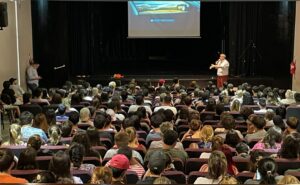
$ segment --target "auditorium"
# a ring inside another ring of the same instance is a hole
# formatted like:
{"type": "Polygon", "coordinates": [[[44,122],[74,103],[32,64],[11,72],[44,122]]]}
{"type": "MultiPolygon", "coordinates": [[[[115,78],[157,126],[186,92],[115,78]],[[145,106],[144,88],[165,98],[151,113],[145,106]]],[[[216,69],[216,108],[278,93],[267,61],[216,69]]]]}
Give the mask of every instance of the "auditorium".
{"type": "Polygon", "coordinates": [[[0,0],[0,103],[0,183],[24,184],[29,183],[78,184],[300,184],[300,63],[300,1],[212,0],[178,1],[161,0],[0,0]]]}

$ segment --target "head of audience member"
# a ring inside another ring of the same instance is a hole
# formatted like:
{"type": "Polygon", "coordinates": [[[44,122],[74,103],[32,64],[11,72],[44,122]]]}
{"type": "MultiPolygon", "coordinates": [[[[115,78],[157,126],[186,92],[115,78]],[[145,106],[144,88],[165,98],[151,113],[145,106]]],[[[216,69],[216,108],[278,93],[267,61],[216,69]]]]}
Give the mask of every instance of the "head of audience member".
{"type": "Polygon", "coordinates": [[[216,110],[216,100],[214,98],[210,98],[209,97],[208,102],[205,109],[206,111],[210,111],[215,112],[216,110]]]}
{"type": "Polygon", "coordinates": [[[32,98],[39,99],[37,98],[42,98],[42,90],[39,88],[38,88],[34,90],[32,96],[34,97],[32,98]]]}
{"type": "Polygon", "coordinates": [[[172,184],[172,181],[168,178],[164,176],[163,176],[156,178],[153,182],[153,184],[172,184]]]}
{"type": "Polygon", "coordinates": [[[219,183],[220,184],[225,184],[223,185],[228,184],[226,185],[231,184],[240,184],[240,183],[235,177],[228,175],[226,177],[225,175],[219,183]]]}
{"type": "Polygon", "coordinates": [[[59,104],[57,111],[58,109],[58,115],[65,115],[67,109],[65,105],[63,104],[59,104]]]}
{"type": "Polygon", "coordinates": [[[214,134],[213,127],[210,125],[204,125],[202,129],[200,131],[200,140],[204,142],[211,142],[213,138],[214,134]]]}
{"type": "Polygon", "coordinates": [[[188,120],[189,116],[189,112],[188,108],[184,107],[183,108],[182,107],[178,113],[178,115],[179,119],[186,120],[188,120]]]}
{"type": "Polygon", "coordinates": [[[129,168],[130,164],[128,159],[125,155],[121,154],[115,154],[110,161],[109,167],[112,171],[112,177],[113,175],[112,182],[112,183],[117,182],[123,182],[124,184],[124,179],[125,173],[129,168]]]}
{"type": "Polygon", "coordinates": [[[273,118],[275,115],[274,111],[272,109],[268,109],[265,114],[264,117],[266,121],[270,121],[274,119],[273,118]]]}
{"type": "Polygon", "coordinates": [[[82,122],[86,122],[90,121],[90,110],[87,108],[85,107],[81,109],[80,112],[80,121],[82,122]]]}
{"type": "Polygon", "coordinates": [[[101,145],[99,132],[98,131],[94,126],[89,126],[86,132],[89,138],[91,146],[99,146],[101,145]]]}
{"type": "Polygon", "coordinates": [[[85,156],[85,149],[83,145],[78,143],[74,143],[69,147],[68,151],[71,163],[71,167],[72,165],[73,167],[79,169],[83,161],[83,157],[85,156]]]}
{"type": "Polygon", "coordinates": [[[48,109],[45,114],[47,122],[49,126],[54,125],[56,125],[56,114],[54,109],[48,109]]]}
{"type": "Polygon", "coordinates": [[[55,125],[53,125],[49,128],[48,133],[49,139],[49,143],[52,145],[58,145],[60,142],[61,137],[62,133],[61,128],[60,130],[59,126],[55,125]]]}
{"type": "Polygon", "coordinates": [[[276,115],[273,117],[273,121],[275,128],[278,128],[278,131],[282,133],[286,128],[286,126],[281,116],[280,115],[276,115]]]}
{"type": "Polygon", "coordinates": [[[61,94],[57,93],[54,93],[51,100],[51,104],[56,104],[57,105],[62,103],[62,98],[61,94]]]}
{"type": "Polygon", "coordinates": [[[32,182],[35,183],[56,183],[56,181],[54,173],[53,173],[49,171],[42,171],[38,173],[36,177],[32,182]]]}
{"type": "Polygon", "coordinates": [[[265,98],[261,98],[258,100],[258,104],[260,108],[261,109],[265,109],[266,107],[266,99],[265,98]]]}
{"type": "Polygon", "coordinates": [[[234,99],[230,107],[230,111],[237,112],[239,112],[241,108],[241,104],[239,100],[235,99],[235,101],[234,99]]]}
{"type": "Polygon", "coordinates": [[[36,128],[40,128],[41,129],[46,133],[47,133],[49,126],[47,122],[47,121],[46,117],[44,113],[38,113],[34,118],[34,120],[32,126],[32,127],[36,128]]]}
{"type": "Polygon", "coordinates": [[[216,106],[216,113],[217,115],[221,115],[225,110],[225,107],[223,103],[218,103],[216,106]]]}
{"type": "Polygon", "coordinates": [[[8,175],[14,166],[15,165],[14,156],[13,152],[9,149],[4,148],[0,148],[0,172],[3,173],[8,173],[8,175]]]}
{"type": "Polygon", "coordinates": [[[136,105],[143,105],[144,101],[144,97],[142,95],[138,95],[137,97],[136,95],[135,102],[136,100],[136,105]]]}
{"type": "Polygon", "coordinates": [[[33,118],[33,114],[28,111],[23,111],[25,112],[22,112],[19,119],[20,119],[20,124],[21,126],[28,125],[32,124],[33,118]]]}
{"type": "Polygon", "coordinates": [[[200,131],[201,127],[201,121],[196,119],[193,119],[193,121],[192,119],[190,123],[189,121],[189,126],[190,130],[194,132],[199,131],[200,131]]]}
{"type": "Polygon", "coordinates": [[[212,140],[212,151],[218,150],[221,151],[224,144],[224,139],[220,136],[217,135],[213,137],[212,140]]]}
{"type": "Polygon", "coordinates": [[[300,182],[297,177],[290,175],[284,175],[284,177],[280,179],[277,183],[278,184],[283,184],[281,185],[288,184],[300,184],[300,182]]]}
{"type": "Polygon", "coordinates": [[[245,121],[246,120],[247,120],[250,115],[253,114],[254,114],[253,108],[252,110],[250,107],[243,106],[242,108],[241,106],[240,113],[243,117],[245,121]]]}
{"type": "Polygon", "coordinates": [[[74,135],[71,143],[77,143],[81,144],[85,147],[85,151],[87,155],[89,153],[91,149],[91,145],[90,140],[87,134],[88,133],[83,132],[79,132],[74,135]]]}
{"type": "Polygon", "coordinates": [[[69,121],[71,121],[73,125],[73,126],[77,126],[78,122],[79,124],[80,117],[79,113],[75,111],[71,111],[73,112],[68,113],[69,119],[69,121]]]}
{"type": "Polygon", "coordinates": [[[233,148],[235,148],[238,143],[240,143],[241,140],[238,134],[235,130],[231,129],[233,130],[229,130],[226,135],[225,139],[224,144],[226,144],[233,148]]]}
{"type": "Polygon", "coordinates": [[[277,165],[274,159],[270,158],[262,158],[258,163],[258,172],[260,173],[261,177],[260,183],[263,184],[276,184],[276,180],[275,179],[277,171],[277,165]]]}
{"type": "Polygon", "coordinates": [[[165,109],[163,113],[164,115],[164,121],[167,121],[172,122],[174,117],[174,114],[172,110],[168,109],[166,109],[166,111],[165,109]]]}
{"type": "Polygon", "coordinates": [[[72,177],[70,169],[71,165],[69,154],[63,151],[59,151],[55,153],[51,159],[49,165],[49,170],[55,174],[56,178],[58,181],[63,178],[69,179],[74,183],[72,179],[72,177]]]}
{"type": "Polygon", "coordinates": [[[227,162],[226,157],[223,152],[219,151],[213,151],[210,156],[208,160],[208,174],[209,178],[214,179],[219,179],[219,177],[222,177],[226,175],[227,173],[227,162]]]}
{"type": "Polygon", "coordinates": [[[91,182],[89,183],[94,184],[111,184],[112,180],[112,172],[110,168],[105,166],[103,167],[97,167],[95,168],[91,178],[91,182]]]}
{"type": "Polygon", "coordinates": [[[264,117],[263,117],[259,115],[255,116],[254,115],[252,122],[256,130],[256,131],[261,130],[263,130],[266,125],[266,121],[265,121],[264,117]]]}
{"type": "Polygon", "coordinates": [[[164,170],[166,167],[167,156],[166,155],[163,151],[159,150],[155,150],[150,156],[148,164],[148,168],[151,174],[155,176],[160,176],[160,175],[164,170]]]}
{"type": "Polygon", "coordinates": [[[72,132],[72,127],[73,125],[71,121],[65,121],[67,122],[63,122],[60,126],[61,132],[61,137],[70,137],[72,132]]]}
{"type": "Polygon", "coordinates": [[[238,155],[240,155],[242,157],[248,157],[250,152],[250,148],[246,143],[242,142],[241,142],[237,144],[235,148],[238,155]]]}
{"type": "Polygon", "coordinates": [[[296,102],[296,104],[299,104],[300,102],[300,93],[298,92],[297,92],[294,94],[294,98],[296,102]]]}
{"type": "Polygon", "coordinates": [[[266,149],[277,149],[277,148],[276,144],[281,143],[282,139],[282,137],[281,133],[274,129],[275,128],[270,128],[267,132],[264,138],[263,137],[263,142],[265,146],[266,149]]]}
{"type": "Polygon", "coordinates": [[[192,119],[194,119],[200,120],[200,113],[197,111],[192,111],[190,112],[189,113],[188,119],[189,123],[192,119]]]}
{"type": "Polygon", "coordinates": [[[163,102],[161,103],[165,106],[172,106],[172,96],[171,98],[170,94],[165,94],[167,95],[163,97],[163,102]]]}
{"type": "Polygon", "coordinates": [[[184,103],[187,107],[191,107],[192,106],[192,102],[193,102],[191,97],[190,96],[186,96],[188,97],[185,97],[183,101],[184,103]]]}
{"type": "Polygon", "coordinates": [[[23,99],[23,104],[27,104],[30,103],[32,96],[31,94],[26,92],[27,93],[25,93],[22,95],[23,99]]]}
{"type": "Polygon", "coordinates": [[[18,160],[17,169],[20,170],[30,170],[37,169],[37,165],[36,160],[37,152],[34,148],[30,147],[27,147],[26,149],[21,152],[18,160]]]}
{"type": "Polygon", "coordinates": [[[280,156],[283,158],[291,159],[295,159],[298,158],[300,150],[300,146],[299,144],[300,138],[300,134],[296,132],[294,132],[284,137],[281,147],[280,156]]]}
{"type": "Polygon", "coordinates": [[[138,139],[136,129],[133,127],[127,127],[125,130],[126,134],[127,133],[129,137],[129,146],[130,144],[134,144],[138,143],[138,139]]]}
{"type": "Polygon", "coordinates": [[[254,174],[257,170],[258,164],[259,161],[265,157],[267,157],[268,154],[263,150],[254,150],[250,151],[250,157],[249,170],[250,172],[254,172],[254,174]]]}
{"type": "Polygon", "coordinates": [[[299,120],[295,117],[288,117],[286,121],[287,129],[286,127],[287,133],[291,134],[289,133],[292,133],[297,132],[297,128],[299,124],[299,120]]]}
{"type": "Polygon", "coordinates": [[[166,130],[163,134],[163,141],[164,145],[163,148],[170,149],[174,148],[177,142],[178,136],[177,132],[173,130],[166,130]]]}
{"type": "Polygon", "coordinates": [[[28,139],[27,143],[27,147],[31,147],[35,149],[37,151],[39,151],[43,142],[40,136],[41,135],[35,134],[33,135],[28,139]]]}
{"type": "Polygon", "coordinates": [[[21,130],[21,126],[18,124],[11,124],[10,127],[9,136],[10,136],[9,140],[9,144],[12,145],[18,145],[23,143],[22,140],[21,130]]]}
{"type": "Polygon", "coordinates": [[[164,116],[161,114],[155,113],[157,114],[152,115],[151,120],[151,126],[154,130],[159,131],[159,128],[161,124],[164,120],[164,116]]]}
{"type": "Polygon", "coordinates": [[[235,129],[236,125],[235,120],[232,115],[227,115],[223,117],[222,117],[221,121],[221,125],[226,129],[224,130],[230,130],[235,129]]]}
{"type": "Polygon", "coordinates": [[[129,139],[129,135],[125,132],[119,132],[115,134],[114,138],[115,144],[118,148],[127,147],[129,143],[130,137],[129,139]]]}

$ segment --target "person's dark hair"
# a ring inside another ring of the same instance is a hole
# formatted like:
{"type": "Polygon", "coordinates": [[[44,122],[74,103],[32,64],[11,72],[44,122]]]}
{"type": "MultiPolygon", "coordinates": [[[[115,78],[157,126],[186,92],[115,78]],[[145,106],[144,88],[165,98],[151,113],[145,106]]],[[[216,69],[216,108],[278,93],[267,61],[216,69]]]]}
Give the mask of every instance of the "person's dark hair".
{"type": "Polygon", "coordinates": [[[121,94],[122,100],[123,102],[127,100],[128,94],[129,93],[125,90],[123,90],[122,92],[121,90],[121,94]]]}
{"type": "Polygon", "coordinates": [[[130,122],[132,123],[134,128],[138,131],[139,130],[141,130],[141,123],[140,125],[141,118],[137,115],[131,115],[133,116],[129,117],[130,122]]]}
{"type": "Polygon", "coordinates": [[[253,125],[257,128],[259,129],[263,129],[265,127],[266,123],[266,122],[263,116],[257,115],[255,116],[254,117],[252,121],[253,125]]]}
{"type": "Polygon", "coordinates": [[[37,165],[36,160],[37,152],[34,148],[30,147],[27,147],[26,149],[21,152],[18,160],[17,169],[20,170],[28,170],[37,169],[37,165]]]}
{"type": "Polygon", "coordinates": [[[73,112],[68,113],[69,119],[69,121],[71,121],[73,125],[77,125],[79,121],[80,117],[79,113],[75,111],[71,111],[73,112]]]}
{"type": "Polygon", "coordinates": [[[236,126],[235,120],[232,115],[226,115],[223,119],[222,117],[221,124],[226,130],[230,130],[235,128],[236,126]]]}
{"type": "Polygon", "coordinates": [[[81,164],[82,164],[83,158],[85,155],[85,149],[83,145],[82,144],[74,143],[70,146],[70,147],[68,151],[70,157],[70,161],[71,161],[74,167],[79,168],[80,168],[81,164]]]}
{"type": "Polygon", "coordinates": [[[268,154],[263,150],[254,150],[250,151],[250,157],[249,170],[250,172],[254,172],[254,174],[257,170],[257,165],[258,161],[265,157],[267,157],[268,154]]]}
{"type": "Polygon", "coordinates": [[[206,111],[210,111],[214,112],[216,109],[216,102],[214,98],[210,98],[209,97],[208,102],[205,109],[206,111]]]}
{"type": "Polygon", "coordinates": [[[229,130],[226,135],[225,139],[224,144],[226,144],[234,148],[236,147],[236,146],[241,140],[238,134],[235,130],[229,130]]]}
{"type": "Polygon", "coordinates": [[[171,103],[172,99],[173,98],[169,95],[171,94],[165,94],[167,95],[163,98],[163,102],[166,103],[171,103]]]}
{"type": "Polygon", "coordinates": [[[13,152],[9,149],[4,148],[0,148],[0,172],[7,172],[11,166],[14,161],[14,156],[13,152]]]}
{"type": "Polygon", "coordinates": [[[179,83],[179,80],[176,76],[173,80],[174,85],[175,84],[179,83]]]}
{"type": "Polygon", "coordinates": [[[25,104],[29,103],[32,96],[30,93],[25,93],[22,95],[23,99],[23,104],[25,104]]]}
{"type": "Polygon", "coordinates": [[[62,98],[60,94],[58,93],[54,93],[51,100],[51,104],[61,104],[62,102],[62,98]]]}
{"type": "Polygon", "coordinates": [[[115,143],[118,147],[119,148],[128,146],[129,142],[129,138],[130,139],[128,134],[125,132],[117,132],[119,133],[115,134],[114,139],[115,143]]]}
{"type": "Polygon", "coordinates": [[[201,125],[202,124],[200,120],[194,119],[193,120],[192,119],[190,123],[189,121],[189,128],[193,131],[198,131],[200,129],[201,125]]]}
{"type": "Polygon", "coordinates": [[[163,113],[165,117],[164,121],[169,121],[170,123],[173,119],[174,117],[174,114],[172,110],[168,109],[166,109],[166,111],[165,109],[163,113]]]}
{"type": "Polygon", "coordinates": [[[250,150],[249,146],[245,143],[243,142],[241,142],[237,144],[235,148],[236,148],[236,152],[239,154],[243,153],[247,153],[248,154],[250,150]]]}
{"type": "Polygon", "coordinates": [[[187,107],[184,107],[180,109],[179,114],[178,114],[180,119],[185,119],[186,121],[189,117],[189,111],[187,107]]]}
{"type": "Polygon", "coordinates": [[[272,110],[269,111],[269,109],[265,114],[265,116],[264,116],[266,120],[273,120],[273,118],[275,115],[274,111],[272,110]]]}
{"type": "Polygon", "coordinates": [[[48,125],[46,117],[44,113],[39,113],[35,115],[34,120],[32,126],[32,127],[36,128],[40,128],[41,129],[45,132],[47,132],[49,127],[49,125],[48,125]]]}
{"type": "Polygon", "coordinates": [[[132,157],[132,153],[133,153],[131,148],[129,147],[122,147],[118,149],[117,154],[121,154],[125,155],[128,159],[130,161],[132,157]]]}
{"type": "Polygon", "coordinates": [[[276,184],[275,175],[277,171],[277,165],[274,159],[270,158],[262,158],[258,163],[258,170],[261,175],[261,179],[260,184],[276,184]]]}
{"type": "Polygon", "coordinates": [[[121,169],[115,168],[110,166],[109,168],[111,169],[113,176],[115,179],[118,178],[119,178],[124,175],[124,174],[126,171],[126,169],[121,169]]]}
{"type": "Polygon", "coordinates": [[[263,142],[265,146],[265,148],[269,148],[270,149],[275,148],[276,150],[276,143],[281,143],[282,139],[282,137],[281,133],[280,133],[274,129],[272,128],[270,128],[267,132],[267,133],[264,138],[263,141],[263,142]]]}
{"type": "Polygon", "coordinates": [[[137,115],[142,119],[147,117],[147,112],[145,107],[142,106],[138,108],[136,112],[137,115]]]}
{"type": "Polygon", "coordinates": [[[163,116],[160,114],[156,114],[152,116],[151,119],[151,125],[155,128],[159,128],[160,124],[164,121],[164,116],[163,116]]]}
{"type": "Polygon", "coordinates": [[[34,90],[32,96],[34,97],[32,98],[37,98],[41,96],[42,94],[42,90],[39,88],[38,88],[34,90]]]}
{"type": "Polygon", "coordinates": [[[82,96],[78,93],[76,93],[72,95],[71,98],[71,105],[79,105],[82,100],[82,96]]]}
{"type": "Polygon", "coordinates": [[[184,103],[187,107],[188,106],[192,105],[192,98],[189,96],[188,96],[184,98],[184,103]]]}
{"type": "Polygon", "coordinates": [[[280,156],[283,158],[291,159],[295,159],[298,158],[300,150],[300,143],[299,145],[300,139],[300,134],[298,133],[294,133],[287,135],[283,140],[283,142],[281,146],[280,156]]]}
{"type": "Polygon", "coordinates": [[[95,116],[94,121],[94,125],[97,129],[101,129],[104,128],[105,124],[106,126],[107,121],[106,117],[103,115],[99,114],[95,116]]]}
{"type": "Polygon", "coordinates": [[[70,137],[72,132],[72,127],[73,125],[71,121],[65,121],[67,122],[63,122],[60,127],[61,129],[61,137],[70,137]]]}
{"type": "Polygon", "coordinates": [[[99,132],[98,131],[95,127],[92,126],[88,127],[88,128],[86,132],[89,138],[91,146],[99,146],[101,145],[99,132]]]}
{"type": "Polygon", "coordinates": [[[221,150],[224,143],[224,139],[220,136],[217,135],[213,137],[212,140],[212,151],[217,150],[221,150]]]}
{"type": "Polygon", "coordinates": [[[36,177],[33,181],[33,183],[56,183],[56,179],[54,173],[53,173],[49,171],[42,171],[38,173],[36,177]]]}
{"type": "Polygon", "coordinates": [[[31,124],[33,119],[33,114],[28,111],[23,111],[25,112],[22,112],[19,119],[20,119],[20,124],[21,126],[29,124],[31,124]]]}
{"type": "Polygon", "coordinates": [[[225,110],[224,104],[222,103],[220,103],[216,105],[216,113],[217,115],[221,115],[225,110]]]}
{"type": "Polygon", "coordinates": [[[217,179],[221,176],[225,176],[227,172],[227,162],[226,157],[223,152],[219,151],[213,151],[210,156],[208,160],[208,173],[209,177],[213,179],[217,179]]]}
{"type": "Polygon", "coordinates": [[[252,110],[250,107],[242,106],[240,110],[240,114],[243,116],[244,120],[247,120],[249,116],[249,115],[254,114],[253,108],[252,110]]]}
{"type": "Polygon", "coordinates": [[[90,140],[87,134],[88,133],[83,132],[79,132],[75,134],[73,138],[71,143],[75,143],[74,142],[81,144],[85,147],[85,151],[87,155],[88,153],[91,149],[91,145],[90,140]]]}
{"type": "Polygon", "coordinates": [[[45,114],[47,122],[49,125],[49,126],[57,124],[56,123],[56,117],[55,110],[53,109],[48,109],[45,114]]]}
{"type": "Polygon", "coordinates": [[[273,122],[275,126],[279,127],[282,131],[284,131],[286,127],[284,122],[281,116],[279,115],[275,115],[273,118],[273,122]]]}
{"type": "Polygon", "coordinates": [[[66,152],[59,150],[61,151],[59,151],[55,153],[50,161],[49,166],[49,170],[54,173],[57,179],[60,178],[72,178],[72,176],[70,170],[71,165],[69,156],[66,152]]]}
{"type": "Polygon", "coordinates": [[[135,97],[137,98],[135,99],[136,101],[136,105],[142,105],[144,102],[144,97],[140,95],[135,97]]]}
{"type": "Polygon", "coordinates": [[[287,126],[291,128],[292,129],[297,129],[299,122],[299,120],[295,117],[288,117],[286,122],[287,126]]]}
{"type": "Polygon", "coordinates": [[[175,144],[177,142],[178,136],[177,132],[173,130],[168,130],[164,132],[163,137],[163,141],[165,144],[170,146],[175,144]]]}
{"type": "Polygon", "coordinates": [[[28,139],[27,144],[28,147],[32,147],[33,148],[37,151],[39,151],[41,147],[43,141],[42,140],[40,136],[41,135],[35,134],[33,135],[28,139]]]}

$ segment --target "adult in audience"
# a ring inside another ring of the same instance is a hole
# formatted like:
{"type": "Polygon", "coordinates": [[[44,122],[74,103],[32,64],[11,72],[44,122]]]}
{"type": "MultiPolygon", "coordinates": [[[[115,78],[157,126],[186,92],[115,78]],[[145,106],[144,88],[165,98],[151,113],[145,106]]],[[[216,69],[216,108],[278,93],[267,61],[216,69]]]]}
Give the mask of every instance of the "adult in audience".
{"type": "Polygon", "coordinates": [[[274,125],[272,128],[281,133],[283,133],[286,128],[286,126],[281,116],[280,115],[276,115],[273,117],[273,121],[274,125]]]}
{"type": "Polygon", "coordinates": [[[192,119],[190,123],[189,121],[189,129],[183,136],[181,141],[182,141],[187,138],[191,138],[200,139],[202,137],[201,134],[201,130],[200,130],[202,125],[201,121],[196,119],[193,119],[193,121],[192,119]]]}
{"type": "MultiPolygon", "coordinates": [[[[221,137],[217,135],[216,137],[215,135],[212,139],[211,145],[211,149],[212,151],[219,150],[221,151],[224,144],[224,139],[221,137]]],[[[201,159],[208,159],[210,157],[211,153],[209,152],[202,152],[200,156],[201,159]]]]}
{"type": "Polygon", "coordinates": [[[27,147],[31,147],[35,149],[37,153],[37,156],[49,156],[53,154],[52,151],[45,149],[41,149],[42,144],[43,142],[40,136],[41,135],[35,134],[33,135],[29,138],[27,143],[27,147]]]}
{"type": "Polygon", "coordinates": [[[13,167],[14,167],[15,163],[14,159],[14,155],[11,150],[3,148],[0,148],[0,183],[28,183],[28,181],[26,179],[14,177],[10,174],[13,167]]]}
{"type": "Polygon", "coordinates": [[[152,115],[151,120],[151,124],[152,130],[149,130],[151,131],[147,134],[146,141],[146,145],[149,145],[149,142],[152,140],[157,139],[161,139],[161,133],[160,126],[161,124],[164,120],[164,116],[160,114],[156,113],[157,114],[152,115]]]}
{"type": "Polygon", "coordinates": [[[38,173],[36,177],[32,182],[33,183],[56,183],[56,181],[55,177],[53,173],[49,171],[42,171],[38,173]]]}
{"type": "Polygon", "coordinates": [[[289,117],[288,119],[287,117],[286,124],[287,126],[285,131],[284,132],[285,135],[290,134],[297,132],[297,128],[299,124],[299,120],[295,117],[289,117]]]}
{"type": "Polygon", "coordinates": [[[280,154],[279,152],[280,157],[290,159],[297,159],[299,157],[300,147],[299,143],[300,139],[300,134],[296,132],[294,132],[284,137],[281,147],[280,154]]]}
{"type": "Polygon", "coordinates": [[[227,161],[225,156],[223,152],[219,151],[213,151],[210,156],[208,162],[208,177],[198,177],[194,183],[195,184],[219,184],[219,183],[227,173],[227,161]]]}
{"type": "Polygon", "coordinates": [[[6,145],[13,145],[17,146],[20,145],[24,145],[24,142],[22,141],[21,130],[21,126],[18,124],[12,124],[10,125],[9,136],[9,140],[1,144],[3,145],[1,146],[6,145]]]}
{"type": "Polygon", "coordinates": [[[71,136],[76,135],[76,134],[81,132],[85,132],[85,130],[78,128],[79,118],[79,116],[80,118],[79,113],[75,112],[70,112],[68,116],[69,116],[69,121],[73,122],[72,123],[72,127],[71,136]]]}
{"type": "Polygon", "coordinates": [[[64,179],[68,179],[68,181],[66,182],[78,184],[83,184],[82,180],[78,177],[74,176],[72,176],[71,171],[71,164],[69,155],[65,152],[61,151],[57,151],[59,152],[55,153],[50,161],[49,166],[49,170],[55,174],[56,178],[57,181],[61,181],[64,179]]]}
{"type": "Polygon", "coordinates": [[[275,112],[271,109],[268,109],[265,114],[264,117],[266,121],[266,126],[267,128],[272,127],[274,126],[273,117],[275,116],[275,112]]]}
{"type": "Polygon", "coordinates": [[[40,130],[41,129],[46,133],[48,132],[49,126],[47,122],[47,121],[46,117],[44,113],[39,113],[34,117],[34,121],[35,125],[39,125],[40,130]]]}
{"type": "Polygon", "coordinates": [[[280,102],[282,104],[287,105],[294,104],[296,102],[294,98],[294,92],[292,90],[288,89],[285,93],[285,99],[281,99],[280,102]]]}
{"type": "Polygon", "coordinates": [[[257,114],[265,114],[267,110],[266,108],[267,102],[266,104],[266,99],[264,98],[260,98],[258,102],[258,105],[260,109],[258,110],[254,110],[254,113],[257,114]]]}
{"type": "Polygon", "coordinates": [[[276,153],[281,149],[281,145],[282,137],[281,133],[276,130],[272,128],[270,128],[267,132],[264,138],[260,141],[259,141],[253,146],[252,150],[258,150],[256,149],[268,151],[269,152],[276,153]]]}
{"type": "Polygon", "coordinates": [[[112,184],[126,184],[127,182],[126,178],[125,173],[129,168],[130,164],[128,159],[125,155],[121,154],[116,154],[115,157],[114,155],[110,161],[109,167],[112,171],[112,184]]]}
{"type": "Polygon", "coordinates": [[[42,139],[44,143],[47,143],[48,138],[44,131],[41,128],[42,125],[40,125],[44,123],[40,121],[39,115],[36,115],[34,120],[32,124],[31,125],[33,115],[31,113],[27,112],[20,116],[21,123],[27,125],[23,125],[21,129],[22,140],[26,142],[27,142],[30,137],[35,134],[39,134],[42,139]]]}
{"type": "Polygon", "coordinates": [[[26,149],[21,152],[18,160],[17,169],[20,170],[30,170],[37,169],[38,166],[37,165],[36,160],[37,152],[34,148],[30,147],[27,147],[26,149]]]}
{"type": "Polygon", "coordinates": [[[100,159],[101,159],[101,157],[98,151],[97,151],[93,149],[92,149],[90,141],[88,136],[86,132],[80,132],[73,136],[73,138],[71,144],[76,143],[82,144],[85,148],[85,157],[96,157],[100,159]]]}
{"type": "Polygon", "coordinates": [[[235,148],[237,144],[241,142],[241,140],[238,134],[235,130],[231,129],[233,130],[229,130],[226,135],[224,142],[224,144],[226,144],[233,148],[235,148]]]}
{"type": "Polygon", "coordinates": [[[50,105],[49,101],[47,99],[43,99],[42,96],[42,90],[39,88],[38,88],[34,90],[32,96],[31,103],[34,104],[46,105],[50,105]]]}
{"type": "Polygon", "coordinates": [[[3,84],[3,89],[1,93],[1,99],[4,103],[9,104],[15,104],[16,102],[16,98],[15,93],[10,87],[11,83],[8,81],[4,81],[3,84]],[[10,101],[6,101],[5,98],[4,100],[2,95],[8,95],[10,101]]]}
{"type": "Polygon", "coordinates": [[[61,104],[60,103],[57,110],[56,121],[56,122],[63,123],[61,122],[65,122],[69,120],[69,116],[66,115],[66,109],[67,109],[65,105],[61,104]]]}
{"type": "Polygon", "coordinates": [[[261,116],[254,116],[252,121],[254,128],[254,133],[250,134],[247,134],[245,137],[245,141],[248,142],[253,141],[251,140],[256,140],[263,139],[266,133],[265,129],[264,128],[266,124],[266,123],[265,119],[261,116]]]}
{"type": "Polygon", "coordinates": [[[106,128],[105,130],[105,125],[107,124],[108,120],[109,119],[104,116],[104,115],[99,114],[95,116],[94,121],[94,125],[95,127],[98,131],[100,138],[106,138],[110,139],[111,142],[113,142],[113,138],[111,133],[110,132],[109,130],[108,132],[106,128]]]}
{"type": "Polygon", "coordinates": [[[15,93],[15,97],[17,97],[17,99],[22,100],[23,95],[25,92],[22,88],[22,87],[18,85],[18,82],[16,78],[10,78],[9,81],[11,85],[10,84],[10,89],[12,89],[15,93]]]}
{"type": "Polygon", "coordinates": [[[81,123],[92,125],[93,127],[93,123],[90,118],[91,114],[90,115],[90,110],[87,108],[85,107],[81,109],[80,112],[80,120],[79,124],[83,124],[81,123]]]}
{"type": "Polygon", "coordinates": [[[93,184],[101,184],[99,185],[106,184],[111,184],[112,180],[112,172],[110,168],[105,166],[106,167],[96,167],[91,178],[91,179],[90,183],[93,184]]]}
{"type": "Polygon", "coordinates": [[[94,146],[104,146],[100,140],[100,138],[99,133],[95,127],[91,126],[88,127],[86,132],[89,138],[91,146],[93,147],[94,146]]]}
{"type": "Polygon", "coordinates": [[[235,120],[232,115],[225,113],[224,114],[223,112],[222,117],[220,122],[224,129],[220,128],[215,129],[215,132],[223,132],[219,134],[217,134],[221,137],[225,139],[226,136],[229,130],[234,130],[238,135],[240,139],[243,139],[243,136],[239,130],[235,130],[236,124],[235,120]]]}
{"type": "Polygon", "coordinates": [[[166,96],[164,96],[162,101],[161,106],[155,107],[154,112],[156,112],[160,109],[171,109],[169,110],[173,111],[174,115],[177,115],[177,110],[172,104],[172,96],[171,98],[170,94],[166,94],[166,96]]]}
{"type": "Polygon", "coordinates": [[[147,150],[144,145],[143,145],[139,143],[137,133],[134,127],[129,127],[125,129],[125,132],[128,134],[129,138],[129,142],[128,146],[131,148],[136,149],[141,149],[145,155],[146,154],[147,150]]]}
{"type": "Polygon", "coordinates": [[[61,132],[61,137],[65,138],[70,137],[71,137],[72,129],[73,124],[72,123],[71,121],[65,121],[67,122],[63,122],[60,126],[61,132]]]}
{"type": "Polygon", "coordinates": [[[245,143],[243,142],[241,142],[237,144],[235,148],[236,150],[237,156],[244,158],[246,158],[250,157],[250,147],[245,143]]]}
{"type": "Polygon", "coordinates": [[[132,113],[136,112],[138,108],[142,106],[145,107],[146,111],[150,117],[152,115],[152,111],[150,107],[145,105],[144,104],[144,97],[141,95],[137,95],[139,96],[136,96],[135,100],[136,104],[135,105],[131,105],[129,108],[128,113],[132,113]]]}
{"type": "Polygon", "coordinates": [[[228,79],[229,69],[229,63],[226,59],[226,55],[222,53],[221,53],[218,60],[214,63],[216,64],[211,64],[210,69],[217,69],[217,87],[219,88],[223,88],[223,85],[225,81],[226,83],[228,79]]]}
{"type": "Polygon", "coordinates": [[[49,140],[48,141],[48,145],[62,145],[61,140],[60,142],[61,138],[62,132],[60,128],[58,127],[60,126],[54,125],[50,127],[48,131],[49,140]]]}

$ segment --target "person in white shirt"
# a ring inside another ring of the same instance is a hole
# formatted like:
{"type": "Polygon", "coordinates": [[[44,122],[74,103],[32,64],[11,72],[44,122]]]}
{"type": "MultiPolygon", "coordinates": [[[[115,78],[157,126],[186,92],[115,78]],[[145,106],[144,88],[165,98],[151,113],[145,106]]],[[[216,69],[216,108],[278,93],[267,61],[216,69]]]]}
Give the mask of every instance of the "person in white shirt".
{"type": "Polygon", "coordinates": [[[228,79],[229,69],[229,63],[226,59],[226,55],[222,53],[221,52],[219,59],[214,63],[216,64],[211,64],[210,69],[214,69],[213,68],[217,69],[217,86],[218,88],[222,88],[225,81],[226,83],[228,79]]]}
{"type": "Polygon", "coordinates": [[[174,114],[175,117],[177,114],[177,110],[172,104],[172,98],[168,93],[163,99],[163,101],[161,105],[162,106],[155,107],[154,112],[156,112],[161,109],[165,109],[163,110],[170,109],[174,114]]]}
{"type": "Polygon", "coordinates": [[[39,64],[35,63],[33,59],[30,59],[29,61],[30,65],[27,69],[26,71],[26,75],[27,79],[26,77],[28,87],[32,92],[39,87],[39,81],[41,78],[38,74],[37,70],[39,66],[39,64]]]}

